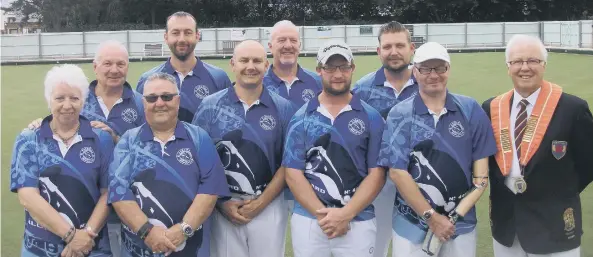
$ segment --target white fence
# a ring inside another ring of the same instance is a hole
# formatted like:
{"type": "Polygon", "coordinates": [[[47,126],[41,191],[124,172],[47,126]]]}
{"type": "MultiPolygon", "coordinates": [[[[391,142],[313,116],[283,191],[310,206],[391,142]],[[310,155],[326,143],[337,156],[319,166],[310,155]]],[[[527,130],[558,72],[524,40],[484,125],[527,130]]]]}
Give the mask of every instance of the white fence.
{"type": "MultiPolygon", "coordinates": [[[[461,23],[439,24],[412,24],[408,25],[415,40],[424,41],[436,41],[449,47],[460,48],[502,47],[513,34],[528,34],[541,37],[548,47],[593,48],[593,20],[582,20],[580,21],[520,22],[494,23],[461,23]]],[[[163,41],[164,30],[146,30],[142,31],[123,31],[25,34],[1,36],[1,61],[92,58],[99,43],[109,39],[116,39],[126,44],[131,57],[148,56],[168,56],[169,50],[163,41]]],[[[299,27],[302,44],[302,52],[315,53],[322,42],[330,38],[344,39],[356,51],[375,51],[380,24],[377,25],[342,25],[321,27],[315,26],[299,27]]],[[[201,29],[201,39],[195,50],[198,55],[228,55],[232,53],[233,42],[248,39],[258,40],[267,47],[270,27],[253,27],[251,28],[223,28],[201,29]]]]}

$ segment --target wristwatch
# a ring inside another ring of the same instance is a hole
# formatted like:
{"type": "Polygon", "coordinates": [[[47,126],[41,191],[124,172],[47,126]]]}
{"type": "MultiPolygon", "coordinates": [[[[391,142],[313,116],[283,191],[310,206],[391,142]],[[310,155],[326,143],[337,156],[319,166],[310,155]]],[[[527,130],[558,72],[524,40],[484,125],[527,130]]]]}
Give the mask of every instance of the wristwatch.
{"type": "Polygon", "coordinates": [[[180,225],[182,229],[182,231],[187,238],[191,237],[193,236],[195,231],[189,224],[185,222],[181,222],[180,225]]]}
{"type": "Polygon", "coordinates": [[[431,220],[430,219],[435,212],[434,209],[430,208],[432,209],[426,210],[428,211],[423,212],[421,218],[425,221],[431,220]]]}

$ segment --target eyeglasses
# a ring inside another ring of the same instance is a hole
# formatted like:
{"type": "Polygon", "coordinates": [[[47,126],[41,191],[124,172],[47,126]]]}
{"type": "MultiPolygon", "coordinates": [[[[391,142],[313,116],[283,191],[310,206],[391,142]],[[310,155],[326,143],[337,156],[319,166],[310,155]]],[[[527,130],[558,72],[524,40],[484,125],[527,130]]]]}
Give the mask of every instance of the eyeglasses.
{"type": "Polygon", "coordinates": [[[509,61],[508,64],[509,66],[520,67],[525,63],[529,66],[534,67],[545,61],[538,59],[531,58],[527,60],[517,60],[509,61]]]}
{"type": "Polygon", "coordinates": [[[321,68],[325,71],[329,73],[334,73],[338,69],[343,73],[352,71],[352,65],[344,65],[340,66],[322,66],[321,68]]]}
{"type": "Polygon", "coordinates": [[[160,95],[147,95],[143,96],[148,103],[154,103],[157,101],[159,97],[165,102],[171,101],[174,97],[178,95],[179,94],[164,94],[160,95]]]}
{"type": "Polygon", "coordinates": [[[434,68],[420,67],[416,66],[416,68],[421,74],[426,75],[430,74],[433,70],[438,74],[442,74],[446,72],[448,70],[448,66],[441,66],[434,68]]]}

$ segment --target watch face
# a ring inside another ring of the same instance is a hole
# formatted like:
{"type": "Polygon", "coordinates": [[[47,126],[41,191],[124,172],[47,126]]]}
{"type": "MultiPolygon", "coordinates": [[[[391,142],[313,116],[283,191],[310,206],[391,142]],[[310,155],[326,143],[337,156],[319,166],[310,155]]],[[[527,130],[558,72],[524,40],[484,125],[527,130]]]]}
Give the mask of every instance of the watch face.
{"type": "Polygon", "coordinates": [[[192,233],[190,232],[192,232],[190,227],[188,226],[184,228],[184,233],[188,235],[192,233]]]}

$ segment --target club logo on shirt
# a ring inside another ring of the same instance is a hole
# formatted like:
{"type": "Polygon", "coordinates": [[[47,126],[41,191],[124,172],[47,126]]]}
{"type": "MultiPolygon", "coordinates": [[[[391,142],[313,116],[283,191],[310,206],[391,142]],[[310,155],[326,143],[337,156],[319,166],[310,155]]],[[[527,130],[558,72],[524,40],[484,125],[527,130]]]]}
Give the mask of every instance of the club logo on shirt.
{"type": "Polygon", "coordinates": [[[199,99],[203,99],[210,94],[209,91],[208,87],[205,85],[197,85],[194,89],[194,93],[197,98],[199,99]]]}
{"type": "Polygon", "coordinates": [[[348,124],[348,128],[352,134],[353,133],[355,135],[361,135],[365,130],[365,126],[364,122],[360,119],[359,118],[355,118],[351,120],[350,121],[348,124]]]}
{"type": "Polygon", "coordinates": [[[276,122],[274,117],[271,115],[264,115],[260,118],[259,123],[262,129],[267,130],[272,130],[276,126],[276,122]]]}
{"type": "Polygon", "coordinates": [[[464,136],[464,128],[461,123],[460,121],[453,121],[449,124],[449,128],[448,129],[450,134],[455,137],[459,138],[464,136]]]}
{"type": "Polygon", "coordinates": [[[121,114],[123,120],[128,123],[131,123],[137,120],[138,116],[137,111],[132,108],[126,108],[121,114]]]}
{"type": "Polygon", "coordinates": [[[193,158],[191,152],[189,148],[182,148],[176,153],[176,157],[179,163],[183,164],[184,165],[191,165],[193,162],[193,158]]]}
{"type": "Polygon", "coordinates": [[[315,94],[313,90],[309,89],[304,89],[302,92],[302,99],[306,102],[307,102],[315,96],[315,94]]]}
{"type": "Polygon", "coordinates": [[[90,147],[83,147],[80,151],[79,156],[82,161],[88,164],[90,164],[94,162],[95,160],[95,154],[94,150],[90,147]]]}

